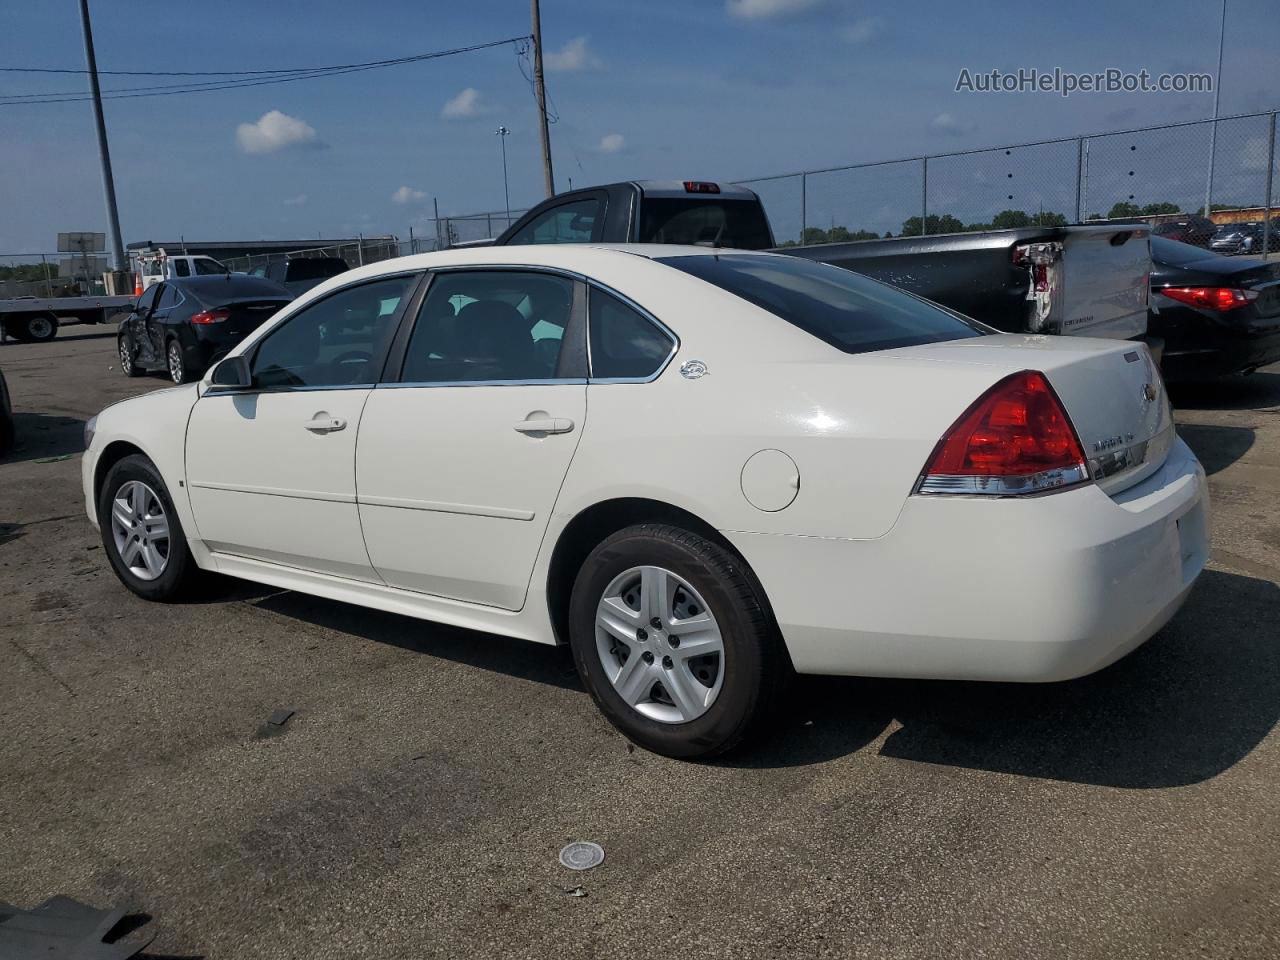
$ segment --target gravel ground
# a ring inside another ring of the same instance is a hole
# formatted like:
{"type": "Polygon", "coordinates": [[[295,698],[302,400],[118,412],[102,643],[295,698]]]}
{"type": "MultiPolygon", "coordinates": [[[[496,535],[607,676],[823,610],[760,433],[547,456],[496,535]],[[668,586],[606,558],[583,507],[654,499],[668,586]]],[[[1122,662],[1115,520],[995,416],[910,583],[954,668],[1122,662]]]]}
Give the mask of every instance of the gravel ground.
{"type": "Polygon", "coordinates": [[[78,474],[83,420],[109,401],[164,385],[160,379],[127,380],[114,367],[112,334],[73,326],[52,343],[0,346],[22,443],[0,466],[0,899],[28,907],[57,893],[152,914],[152,956],[225,958],[434,957],[1008,957],[1278,957],[1280,949],[1280,590],[1280,368],[1177,396],[1182,433],[1207,465],[1214,503],[1213,560],[1181,616],[1141,650],[1094,677],[1045,687],[821,678],[803,681],[776,736],[719,764],[682,764],[632,749],[599,717],[562,652],[226,580],[186,605],[147,605],[119,585],[84,514],[78,474]],[[577,839],[600,842],[608,855],[602,867],[576,874],[556,863],[560,846],[577,839]],[[263,724],[280,707],[297,711],[282,729],[263,724]]]}

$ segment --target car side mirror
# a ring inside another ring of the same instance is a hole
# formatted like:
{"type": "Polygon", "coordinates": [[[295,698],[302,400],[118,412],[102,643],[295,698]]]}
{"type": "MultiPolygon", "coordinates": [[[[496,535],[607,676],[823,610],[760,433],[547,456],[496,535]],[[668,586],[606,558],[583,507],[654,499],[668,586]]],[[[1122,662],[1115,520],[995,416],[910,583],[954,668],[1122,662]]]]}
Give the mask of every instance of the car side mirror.
{"type": "Polygon", "coordinates": [[[251,385],[252,380],[248,364],[243,356],[234,356],[222,360],[214,367],[211,378],[211,385],[216,386],[238,388],[247,388],[251,385]]]}

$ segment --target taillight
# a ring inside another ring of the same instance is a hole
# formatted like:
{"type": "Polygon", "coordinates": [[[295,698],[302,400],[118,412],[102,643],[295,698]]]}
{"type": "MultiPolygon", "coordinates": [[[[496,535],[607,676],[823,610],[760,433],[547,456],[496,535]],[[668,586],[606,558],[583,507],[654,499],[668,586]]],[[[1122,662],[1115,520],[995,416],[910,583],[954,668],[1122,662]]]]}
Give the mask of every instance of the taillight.
{"type": "Polygon", "coordinates": [[[928,494],[956,493],[967,494],[1010,495],[1033,493],[1081,483],[1089,478],[1083,449],[1061,402],[1042,372],[1027,370],[1003,378],[973,403],[942,437],[925,466],[917,491],[928,494]]]}
{"type": "Polygon", "coordinates": [[[1257,298],[1257,291],[1215,287],[1182,287],[1180,288],[1165,288],[1159,291],[1165,296],[1177,301],[1196,307],[1224,312],[1246,305],[1257,298]]]}
{"type": "Polygon", "coordinates": [[[196,313],[189,318],[189,322],[193,325],[201,325],[219,323],[226,321],[230,316],[230,311],[226,309],[216,309],[196,313]]]}

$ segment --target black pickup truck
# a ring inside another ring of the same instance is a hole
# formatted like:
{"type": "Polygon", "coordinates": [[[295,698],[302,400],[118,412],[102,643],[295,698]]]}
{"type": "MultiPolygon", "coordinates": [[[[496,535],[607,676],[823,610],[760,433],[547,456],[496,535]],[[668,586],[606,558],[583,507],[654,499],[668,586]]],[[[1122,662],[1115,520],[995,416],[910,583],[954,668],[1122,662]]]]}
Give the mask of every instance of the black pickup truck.
{"type": "Polygon", "coordinates": [[[705,181],[629,181],[576,190],[555,196],[532,208],[491,244],[500,245],[555,243],[664,243],[769,250],[833,264],[890,283],[1005,331],[1094,336],[1126,339],[1146,334],[1147,278],[1151,268],[1148,230],[1145,225],[1039,227],[778,248],[759,196],[743,186],[705,181]]]}

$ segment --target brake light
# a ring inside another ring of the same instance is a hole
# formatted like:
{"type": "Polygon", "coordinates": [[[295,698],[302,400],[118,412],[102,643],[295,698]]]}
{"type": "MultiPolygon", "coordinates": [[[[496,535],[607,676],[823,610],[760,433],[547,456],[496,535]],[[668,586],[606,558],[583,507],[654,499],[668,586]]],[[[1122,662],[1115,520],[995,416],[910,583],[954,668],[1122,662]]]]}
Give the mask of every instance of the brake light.
{"type": "Polygon", "coordinates": [[[1183,287],[1181,288],[1165,288],[1160,291],[1165,297],[1200,308],[1224,312],[1246,305],[1257,297],[1257,291],[1215,287],[1183,287]]]}
{"type": "Polygon", "coordinates": [[[230,316],[230,311],[226,309],[216,309],[196,313],[189,318],[189,322],[193,325],[201,325],[219,323],[226,321],[230,316]]]}
{"type": "Polygon", "coordinates": [[[719,185],[713,182],[693,181],[684,181],[683,186],[687,193],[696,193],[719,194],[720,190],[719,185]]]}
{"type": "Polygon", "coordinates": [[[921,493],[950,493],[1008,495],[1032,493],[1073,485],[1089,479],[1082,446],[1057,394],[1040,371],[1025,370],[1002,379],[976,400],[942,437],[926,465],[917,490],[921,493]]]}

